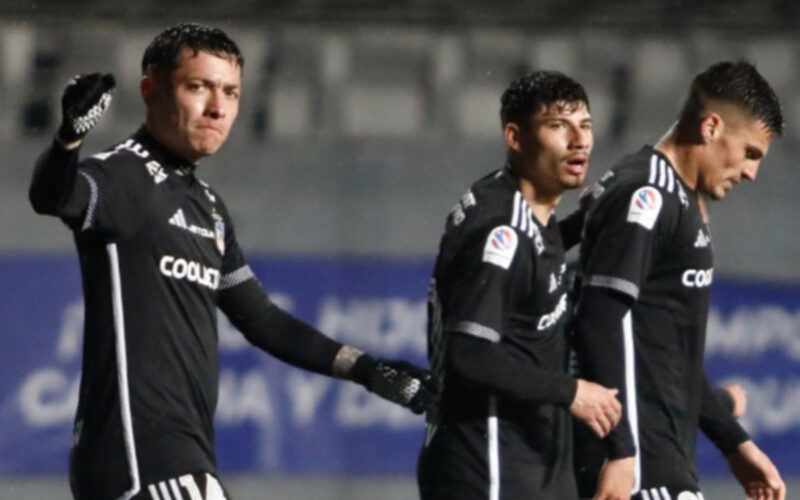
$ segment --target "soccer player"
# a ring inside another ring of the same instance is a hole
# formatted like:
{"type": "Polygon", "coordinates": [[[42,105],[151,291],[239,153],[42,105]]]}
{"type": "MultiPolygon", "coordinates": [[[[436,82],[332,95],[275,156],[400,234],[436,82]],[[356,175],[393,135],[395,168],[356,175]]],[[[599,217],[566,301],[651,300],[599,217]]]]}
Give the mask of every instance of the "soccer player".
{"type": "Polygon", "coordinates": [[[78,162],[82,139],[108,107],[114,82],[111,75],[90,74],[74,78],[62,96],[63,122],[53,143],[38,159],[29,195],[36,212],[58,216],[73,230],[82,272],[86,319],[81,385],[70,462],[70,483],[77,499],[222,499],[227,496],[217,480],[213,422],[219,377],[216,311],[218,306],[252,344],[288,363],[321,374],[352,380],[381,396],[421,413],[436,396],[431,375],[407,363],[377,360],[352,347],[334,341],[275,306],[259,284],[238,245],[231,218],[219,194],[196,176],[197,162],[221,148],[238,114],[243,58],[236,44],[222,31],[194,24],[179,24],[160,33],[146,49],[142,62],[141,94],[146,105],[145,125],[118,145],[78,162]]]}
{"type": "Polygon", "coordinates": [[[571,458],[571,413],[588,424],[598,436],[605,436],[616,423],[622,411],[614,390],[567,375],[568,343],[564,326],[567,309],[563,239],[553,213],[564,191],[582,185],[593,144],[592,124],[587,96],[581,85],[559,72],[539,71],[513,82],[501,97],[501,117],[508,159],[504,167],[478,180],[454,207],[448,217],[430,289],[428,341],[431,368],[444,385],[440,405],[428,413],[429,427],[418,465],[418,482],[422,500],[570,499],[576,497],[571,458]]]}
{"type": "MultiPolygon", "coordinates": [[[[727,457],[731,470],[750,496],[784,499],[785,487],[778,472],[766,455],[755,445],[709,385],[702,367],[710,289],[713,279],[712,239],[704,215],[704,198],[721,199],[742,180],[754,180],[774,136],[782,134],[783,120],[777,96],[752,64],[746,62],[720,62],[695,77],[677,122],[653,148],[648,146],[620,161],[585,194],[586,212],[579,271],[580,289],[574,322],[576,349],[582,376],[617,389],[624,408],[622,418],[603,443],[604,459],[594,499],[607,499],[682,500],[702,498],[694,462],[696,434],[699,427],[727,457]]],[[[594,492],[581,491],[582,496],[591,496],[594,492]]]]}

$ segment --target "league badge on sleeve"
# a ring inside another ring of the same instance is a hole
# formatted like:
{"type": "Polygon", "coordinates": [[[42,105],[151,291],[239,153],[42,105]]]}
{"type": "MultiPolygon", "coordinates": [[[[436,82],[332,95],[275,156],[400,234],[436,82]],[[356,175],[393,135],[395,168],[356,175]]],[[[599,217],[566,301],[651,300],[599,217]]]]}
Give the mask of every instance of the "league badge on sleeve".
{"type": "Polygon", "coordinates": [[[505,269],[509,269],[518,245],[518,237],[515,231],[509,226],[502,225],[495,228],[490,232],[485,245],[483,255],[483,261],[491,263],[505,269]]]}
{"type": "Polygon", "coordinates": [[[649,186],[645,186],[635,191],[631,199],[626,221],[639,224],[649,230],[653,228],[662,207],[663,201],[661,193],[655,188],[649,186]]]}

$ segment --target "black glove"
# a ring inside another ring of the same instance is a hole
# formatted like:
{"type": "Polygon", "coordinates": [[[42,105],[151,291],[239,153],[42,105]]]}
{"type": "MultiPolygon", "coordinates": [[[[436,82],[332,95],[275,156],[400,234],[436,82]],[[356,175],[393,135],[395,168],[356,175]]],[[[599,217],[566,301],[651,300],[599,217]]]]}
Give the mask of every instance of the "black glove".
{"type": "Polygon", "coordinates": [[[366,354],[362,354],[353,366],[352,377],[354,381],[364,386],[370,391],[388,400],[408,408],[417,415],[426,411],[438,402],[439,394],[438,384],[431,373],[407,362],[378,359],[373,358],[366,354]]]}
{"type": "Polygon", "coordinates": [[[110,104],[112,94],[115,83],[113,75],[109,74],[92,73],[88,74],[75,76],[66,87],[61,98],[62,112],[62,122],[58,132],[58,136],[64,143],[71,143],[82,139],[97,123],[110,104]]]}

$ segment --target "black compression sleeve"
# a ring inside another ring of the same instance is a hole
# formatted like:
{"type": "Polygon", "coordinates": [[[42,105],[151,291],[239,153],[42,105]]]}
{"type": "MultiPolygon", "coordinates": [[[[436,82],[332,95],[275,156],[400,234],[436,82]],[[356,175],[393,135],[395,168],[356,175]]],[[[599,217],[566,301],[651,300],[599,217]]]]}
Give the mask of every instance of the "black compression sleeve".
{"type": "Polygon", "coordinates": [[[38,158],[29,190],[29,199],[36,213],[60,216],[67,219],[80,217],[89,200],[88,186],[82,182],[76,182],[79,157],[79,149],[67,150],[55,140],[38,158]]]}
{"type": "Polygon", "coordinates": [[[636,453],[628,413],[626,382],[626,366],[623,325],[623,320],[631,306],[631,299],[610,289],[583,286],[574,321],[575,345],[582,374],[608,388],[615,388],[619,390],[617,396],[623,406],[623,412],[618,425],[609,434],[605,441],[608,457],[613,459],[632,456],[636,453]]]}
{"type": "Polygon", "coordinates": [[[280,309],[270,301],[268,296],[256,279],[251,279],[237,286],[220,291],[218,297],[218,305],[234,326],[242,332],[249,342],[281,360],[292,365],[324,375],[331,375],[334,359],[342,345],[326,336],[314,328],[280,309]]]}
{"type": "Polygon", "coordinates": [[[519,401],[541,404],[549,403],[568,407],[573,400],[577,389],[577,380],[564,373],[555,373],[542,370],[528,364],[519,362],[508,354],[501,343],[494,343],[456,332],[448,332],[449,339],[448,362],[453,371],[468,381],[486,388],[499,395],[519,401]]]}
{"type": "Polygon", "coordinates": [[[750,439],[748,434],[733,416],[731,411],[725,406],[711,387],[704,373],[702,383],[702,396],[699,424],[701,430],[726,457],[737,450],[738,445],[750,439]]]}

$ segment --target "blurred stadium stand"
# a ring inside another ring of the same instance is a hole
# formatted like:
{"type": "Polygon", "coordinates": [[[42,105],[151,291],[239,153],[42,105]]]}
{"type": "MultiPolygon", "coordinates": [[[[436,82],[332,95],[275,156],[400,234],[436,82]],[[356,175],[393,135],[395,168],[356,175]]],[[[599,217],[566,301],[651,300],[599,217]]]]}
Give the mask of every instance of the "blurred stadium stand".
{"type": "MultiPolygon", "coordinates": [[[[75,0],[47,3],[1,0],[0,11],[0,148],[5,159],[0,164],[0,254],[71,253],[72,237],[55,221],[34,215],[26,202],[32,164],[58,124],[60,91],[71,74],[97,70],[114,72],[119,84],[111,110],[88,140],[85,152],[103,147],[136,129],[144,112],[138,91],[140,56],[154,33],[177,20],[198,20],[223,27],[239,42],[246,58],[244,92],[239,121],[226,148],[203,164],[198,174],[223,193],[237,223],[237,235],[248,253],[315,256],[348,255],[388,258],[431,258],[436,252],[445,214],[474,178],[503,164],[498,112],[500,95],[511,79],[538,68],[559,69],[579,79],[590,93],[597,140],[590,179],[596,178],[620,155],[657,140],[673,120],[691,76],[717,60],[745,57],[754,60],[781,96],[787,125],[785,138],[774,142],[757,183],[738,188],[723,204],[710,206],[718,272],[726,276],[800,282],[800,245],[795,222],[800,171],[796,159],[800,150],[800,41],[796,38],[800,4],[791,0],[759,1],[604,0],[589,3],[570,0],[488,2],[477,0],[319,0],[139,1],[75,0]]],[[[242,478],[229,481],[235,498],[258,498],[266,480],[275,498],[413,498],[414,484],[408,477],[364,478],[355,482],[333,478],[242,478]]],[[[0,477],[0,498],[68,498],[62,478],[0,477]]],[[[729,481],[711,480],[706,499],[727,499],[736,491],[729,481]]],[[[575,193],[564,198],[562,214],[575,205],[575,193]]]]}
{"type": "MultiPolygon", "coordinates": [[[[624,9],[615,2],[602,2],[613,21],[607,29],[594,21],[600,8],[566,10],[562,3],[544,2],[539,9],[525,9],[513,1],[508,12],[488,14],[485,26],[469,17],[485,3],[468,1],[456,17],[462,21],[416,23],[381,11],[376,6],[431,14],[453,8],[448,2],[410,1],[402,2],[301,2],[295,10],[314,12],[313,20],[280,23],[293,11],[285,2],[270,2],[260,10],[256,2],[239,1],[222,23],[241,43],[246,58],[244,98],[239,122],[226,149],[203,165],[200,174],[233,200],[242,239],[251,252],[433,256],[445,211],[474,177],[501,164],[502,152],[498,121],[499,96],[510,80],[535,68],[561,69],[585,83],[590,94],[596,125],[597,146],[590,178],[599,175],[620,153],[657,140],[674,118],[691,76],[719,58],[751,57],[774,84],[784,103],[787,125],[786,137],[775,142],[758,183],[744,187],[712,210],[719,270],[729,274],[786,279],[800,278],[800,268],[792,265],[800,243],[787,225],[794,211],[794,189],[800,178],[794,159],[800,145],[800,89],[797,85],[800,51],[797,38],[776,28],[766,35],[762,26],[769,17],[780,28],[779,3],[757,10],[747,2],[726,10],[721,1],[696,9],[699,17],[719,13],[715,23],[673,32],[668,2],[645,1],[640,9],[624,9]],[[525,29],[522,19],[552,11],[568,17],[576,29],[557,30],[558,18],[542,29],[525,29]],[[736,25],[740,15],[751,15],[753,30],[733,33],[719,26],[736,25]],[[270,22],[256,28],[254,18],[238,23],[248,8],[270,22]],[[663,17],[652,31],[643,30],[648,16],[663,17]],[[369,22],[361,21],[359,5],[377,17],[369,22]],[[324,22],[335,6],[348,13],[324,22]],[[619,18],[630,18],[629,29],[618,29],[619,18]],[[323,229],[302,231],[311,221],[323,229]],[[754,241],[758,242],[759,259],[753,259],[754,241]],[[524,16],[513,23],[509,11],[524,16]],[[758,223],[768,213],[771,224],[758,223]]],[[[90,9],[97,19],[87,26],[53,6],[29,20],[11,12],[0,18],[0,102],[7,111],[0,116],[0,144],[8,161],[3,163],[3,206],[23,206],[30,162],[59,121],[59,96],[64,82],[74,73],[103,69],[116,73],[119,85],[114,104],[85,149],[103,147],[137,127],[143,113],[138,88],[140,53],[162,25],[140,11],[141,20],[126,23],[122,14],[102,16],[107,3],[87,1],[66,3],[77,9],[90,9]]],[[[68,250],[72,244],[63,232],[47,230],[49,222],[24,209],[0,220],[0,230],[15,237],[2,239],[0,250],[68,250]]],[[[179,17],[181,1],[173,7],[161,7],[167,17],[179,17]]],[[[566,211],[575,197],[570,195],[563,205],[566,211]]]]}

